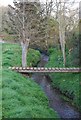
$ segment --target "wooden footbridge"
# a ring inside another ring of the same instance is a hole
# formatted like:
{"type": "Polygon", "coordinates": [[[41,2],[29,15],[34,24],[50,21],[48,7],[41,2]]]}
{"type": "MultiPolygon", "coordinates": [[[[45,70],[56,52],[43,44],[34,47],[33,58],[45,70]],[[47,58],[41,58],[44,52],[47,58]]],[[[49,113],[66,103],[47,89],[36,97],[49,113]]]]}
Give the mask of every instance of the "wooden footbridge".
{"type": "Polygon", "coordinates": [[[9,67],[9,69],[11,69],[21,73],[36,73],[34,72],[39,73],[55,73],[53,72],[60,73],[77,73],[81,72],[81,68],[52,68],[38,67],[9,67]]]}

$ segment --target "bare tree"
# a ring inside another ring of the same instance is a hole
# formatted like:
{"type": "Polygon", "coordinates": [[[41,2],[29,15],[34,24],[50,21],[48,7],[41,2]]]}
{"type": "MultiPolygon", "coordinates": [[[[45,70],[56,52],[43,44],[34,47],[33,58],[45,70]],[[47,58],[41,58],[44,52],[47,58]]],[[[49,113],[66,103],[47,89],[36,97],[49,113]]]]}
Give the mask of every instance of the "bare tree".
{"type": "Polygon", "coordinates": [[[73,29],[76,25],[76,21],[78,25],[78,9],[77,8],[73,9],[75,8],[72,9],[72,7],[76,4],[75,1],[75,0],[72,1],[68,0],[57,0],[53,1],[51,0],[52,4],[51,6],[52,8],[51,7],[52,13],[53,15],[54,13],[55,18],[58,22],[59,26],[59,37],[62,53],[63,55],[64,67],[66,62],[65,47],[65,43],[66,45],[65,40],[66,39],[65,36],[66,38],[65,34],[66,30],[70,30],[69,31],[73,29]]]}
{"type": "Polygon", "coordinates": [[[65,61],[66,63],[65,56],[65,2],[62,9],[62,3],[61,2],[63,1],[60,0],[60,7],[58,15],[59,29],[59,34],[61,47],[62,52],[63,56],[64,64],[65,67],[65,61]]]}
{"type": "Polygon", "coordinates": [[[36,20],[37,12],[37,5],[39,4],[38,1],[34,2],[36,1],[31,2],[33,1],[23,0],[14,0],[14,6],[13,8],[10,4],[9,6],[9,10],[8,15],[9,13],[9,18],[8,20],[11,27],[12,25],[12,28],[14,28],[17,34],[18,34],[22,49],[22,66],[25,67],[27,66],[27,61],[26,57],[27,59],[27,54],[29,43],[31,39],[32,23],[33,20],[36,20]],[[10,23],[11,21],[11,25],[10,23]]]}

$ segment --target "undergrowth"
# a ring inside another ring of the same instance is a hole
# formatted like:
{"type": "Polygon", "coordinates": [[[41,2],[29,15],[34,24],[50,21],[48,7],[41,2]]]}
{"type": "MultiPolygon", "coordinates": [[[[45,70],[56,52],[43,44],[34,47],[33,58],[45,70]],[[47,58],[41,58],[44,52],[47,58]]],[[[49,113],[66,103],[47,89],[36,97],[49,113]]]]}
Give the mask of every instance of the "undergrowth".
{"type": "MultiPolygon", "coordinates": [[[[22,56],[21,46],[17,44],[3,44],[2,47],[2,55],[3,53],[2,57],[3,61],[2,62],[2,66],[4,67],[15,66],[19,66],[17,67],[22,66],[21,58],[22,56]]],[[[28,48],[30,49],[28,49],[27,60],[27,65],[30,66],[36,66],[40,59],[40,52],[36,50],[28,48]]]]}
{"type": "MultiPolygon", "coordinates": [[[[79,73],[53,73],[49,74],[52,80],[52,86],[58,89],[64,94],[65,94],[70,98],[72,99],[72,104],[79,108],[81,111],[80,96],[80,81],[81,83],[80,76],[81,74],[79,73]]],[[[63,67],[63,60],[61,51],[55,48],[51,48],[49,51],[49,60],[46,66],[47,67],[63,67]]],[[[66,56],[67,54],[66,58],[67,62],[66,60],[66,67],[74,67],[69,65],[72,63],[71,54],[70,56],[67,52],[66,56]]]]}

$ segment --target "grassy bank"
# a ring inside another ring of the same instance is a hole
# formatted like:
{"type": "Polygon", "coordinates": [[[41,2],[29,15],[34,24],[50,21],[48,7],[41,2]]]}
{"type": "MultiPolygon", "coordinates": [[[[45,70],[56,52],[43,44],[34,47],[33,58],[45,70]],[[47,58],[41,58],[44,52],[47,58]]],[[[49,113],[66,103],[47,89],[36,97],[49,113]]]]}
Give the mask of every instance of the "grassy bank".
{"type": "MultiPolygon", "coordinates": [[[[3,44],[3,61],[2,82],[2,105],[3,107],[2,112],[3,118],[57,118],[58,116],[56,112],[49,108],[48,102],[47,98],[44,93],[41,89],[32,79],[23,77],[22,75],[13,71],[6,69],[10,66],[21,66],[21,47],[18,45],[7,44],[3,44]]],[[[37,51],[30,49],[29,48],[27,62],[29,66],[35,66],[40,59],[40,53],[37,51]]]]}
{"type": "Polygon", "coordinates": [[[24,78],[21,74],[11,71],[7,70],[3,70],[3,82],[2,86],[3,88],[2,95],[3,103],[2,101],[3,107],[2,113],[4,118],[55,118],[53,117],[57,118],[57,116],[55,112],[51,109],[50,109],[48,105],[48,101],[46,97],[45,96],[45,95],[41,90],[39,86],[32,80],[27,78],[24,78]]]}
{"type": "MultiPolygon", "coordinates": [[[[80,100],[80,79],[79,79],[80,77],[80,73],[51,73],[50,76],[52,80],[52,86],[58,89],[64,94],[68,96],[71,100],[72,104],[77,106],[77,107],[81,109],[80,100]]],[[[46,66],[47,67],[63,67],[63,61],[61,51],[59,51],[59,50],[55,48],[56,49],[50,49],[49,51],[50,57],[49,55],[49,60],[46,66]]],[[[67,53],[67,64],[66,62],[68,68],[69,67],[73,67],[71,66],[70,65],[72,61],[71,60],[71,55],[70,57],[67,53]]]]}
{"type": "MultiPolygon", "coordinates": [[[[21,46],[17,44],[13,45],[15,44],[3,44],[2,48],[2,52],[3,56],[2,55],[3,59],[2,65],[3,67],[14,66],[21,66],[22,62],[21,64],[21,59],[22,55],[21,46]]],[[[27,60],[27,65],[30,66],[35,66],[38,62],[40,59],[40,52],[33,49],[28,49],[27,60]]]]}

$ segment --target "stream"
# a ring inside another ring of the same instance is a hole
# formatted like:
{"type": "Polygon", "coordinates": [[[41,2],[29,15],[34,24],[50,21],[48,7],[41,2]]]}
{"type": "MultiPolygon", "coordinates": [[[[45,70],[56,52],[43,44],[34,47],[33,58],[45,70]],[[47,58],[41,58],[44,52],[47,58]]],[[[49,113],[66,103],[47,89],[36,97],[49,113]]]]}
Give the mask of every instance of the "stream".
{"type": "MultiPolygon", "coordinates": [[[[45,93],[49,101],[49,105],[53,110],[57,111],[58,114],[62,120],[66,120],[67,118],[72,120],[75,119],[76,120],[76,119],[80,120],[80,115],[78,111],[73,107],[66,102],[66,101],[62,99],[61,95],[56,89],[52,88],[51,84],[50,79],[46,77],[44,73],[34,73],[32,76],[32,78],[35,82],[41,86],[41,88],[45,93]]],[[[40,64],[39,62],[38,67],[43,67],[48,61],[48,56],[42,54],[40,64]]]]}

